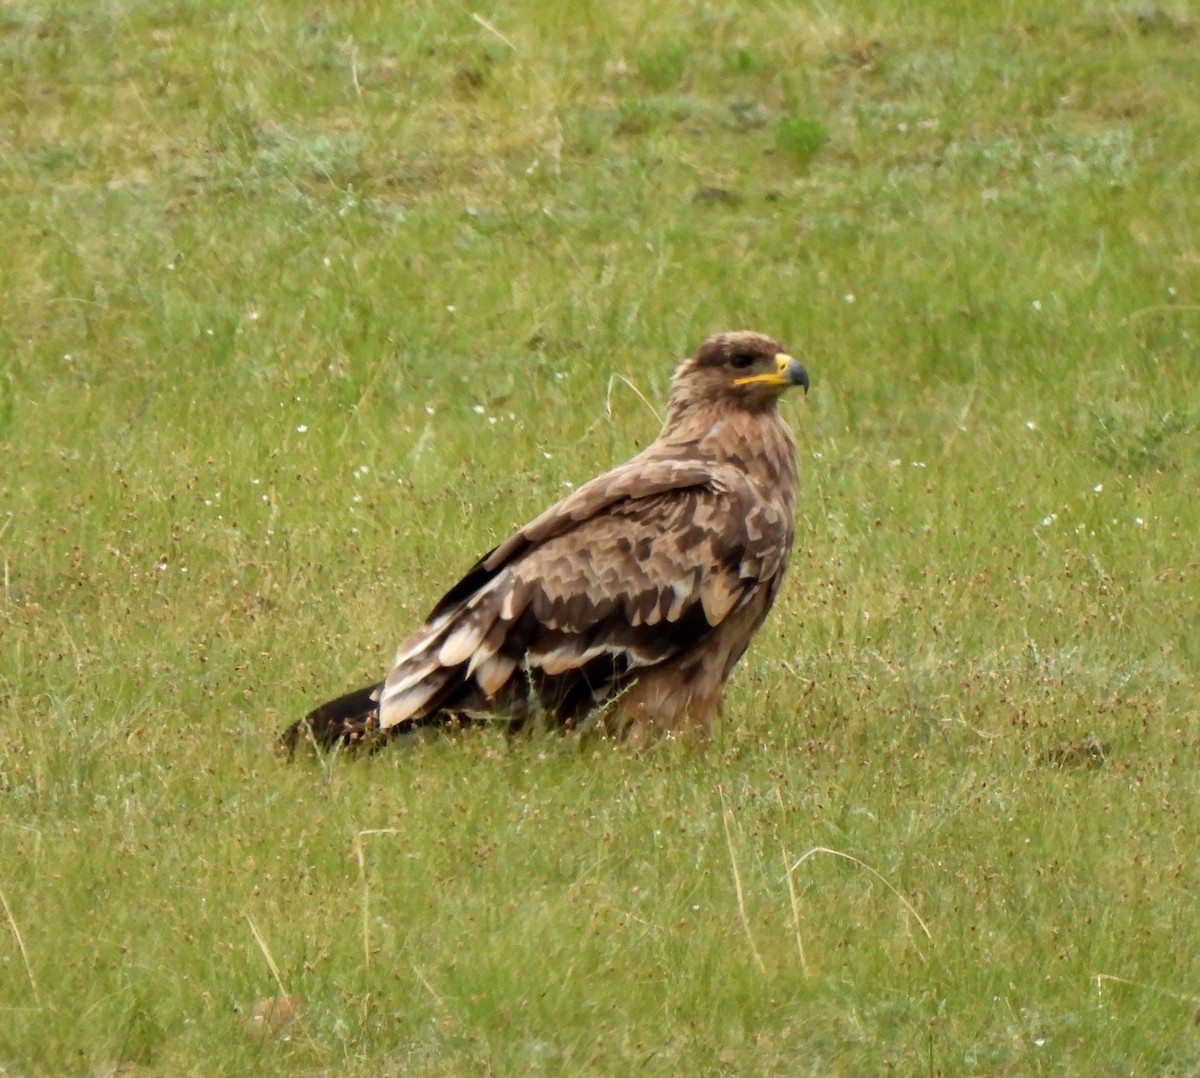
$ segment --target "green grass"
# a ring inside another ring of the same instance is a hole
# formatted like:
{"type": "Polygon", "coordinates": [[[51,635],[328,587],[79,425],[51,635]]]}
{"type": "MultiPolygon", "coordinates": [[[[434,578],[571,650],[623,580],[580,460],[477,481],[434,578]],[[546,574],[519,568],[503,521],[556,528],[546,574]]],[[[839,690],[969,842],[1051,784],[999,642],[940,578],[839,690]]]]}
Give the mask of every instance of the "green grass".
{"type": "Polygon", "coordinates": [[[1199,639],[1200,243],[1196,15],[1185,3],[733,5],[156,3],[11,0],[0,7],[0,204],[5,224],[0,329],[0,1070],[9,1075],[96,1074],[1200,1074],[1199,639]],[[381,674],[396,644],[474,557],[565,490],[648,442],[674,361],[710,332],[738,326],[777,334],[809,367],[814,391],[783,407],[797,434],[804,485],[793,568],[775,612],[733,679],[717,743],[707,752],[495,735],[436,740],[367,759],[282,763],[270,751],[275,732],[321,698],[381,674]],[[1103,767],[1053,766],[1054,749],[1092,734],[1109,748],[1103,767]],[[297,1020],[276,1030],[251,1012],[281,992],[299,1001],[297,1020]]]}

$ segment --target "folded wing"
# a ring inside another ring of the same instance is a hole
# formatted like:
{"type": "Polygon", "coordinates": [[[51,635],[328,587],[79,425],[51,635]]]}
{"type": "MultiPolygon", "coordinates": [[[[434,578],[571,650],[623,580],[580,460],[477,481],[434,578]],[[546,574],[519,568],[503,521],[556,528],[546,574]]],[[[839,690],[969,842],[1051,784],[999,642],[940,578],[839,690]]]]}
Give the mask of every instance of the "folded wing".
{"type": "Polygon", "coordinates": [[[740,472],[707,464],[636,459],[574,492],[480,560],[436,606],[425,624],[402,645],[380,694],[380,725],[384,730],[404,726],[442,711],[472,717],[499,713],[518,721],[536,707],[567,724],[653,668],[696,646],[763,585],[774,591],[789,546],[791,521],[753,492],[740,472]]]}

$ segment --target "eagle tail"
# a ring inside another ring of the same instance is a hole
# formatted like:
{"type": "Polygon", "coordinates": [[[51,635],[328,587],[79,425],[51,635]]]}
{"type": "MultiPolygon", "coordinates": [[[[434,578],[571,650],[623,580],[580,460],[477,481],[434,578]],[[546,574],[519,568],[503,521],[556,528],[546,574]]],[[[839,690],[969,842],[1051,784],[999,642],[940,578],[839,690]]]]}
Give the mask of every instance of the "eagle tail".
{"type": "Polygon", "coordinates": [[[385,737],[379,726],[379,698],[383,685],[378,683],[351,692],[320,705],[285,730],[279,739],[278,745],[281,752],[290,757],[301,743],[310,742],[326,750],[340,744],[371,747],[385,737]]]}

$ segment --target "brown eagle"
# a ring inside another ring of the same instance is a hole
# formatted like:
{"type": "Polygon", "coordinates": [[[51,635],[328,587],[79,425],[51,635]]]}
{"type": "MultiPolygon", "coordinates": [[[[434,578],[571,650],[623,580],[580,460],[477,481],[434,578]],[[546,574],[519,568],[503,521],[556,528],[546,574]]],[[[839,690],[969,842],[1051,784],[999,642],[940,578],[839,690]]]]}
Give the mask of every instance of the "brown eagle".
{"type": "Polygon", "coordinates": [[[581,486],[481,558],[438,602],[424,623],[402,643],[386,680],[322,704],[284,732],[280,744],[290,752],[303,739],[328,747],[340,743],[373,743],[418,726],[499,718],[515,728],[536,717],[570,728],[605,701],[605,728],[640,742],[690,729],[709,736],[720,709],[724,683],[775,600],[793,542],[798,479],[793,438],[775,409],[779,396],[791,386],[809,387],[807,372],[777,341],[753,332],[731,332],[710,338],[675,370],[664,425],[657,439],[635,458],[581,486]]]}

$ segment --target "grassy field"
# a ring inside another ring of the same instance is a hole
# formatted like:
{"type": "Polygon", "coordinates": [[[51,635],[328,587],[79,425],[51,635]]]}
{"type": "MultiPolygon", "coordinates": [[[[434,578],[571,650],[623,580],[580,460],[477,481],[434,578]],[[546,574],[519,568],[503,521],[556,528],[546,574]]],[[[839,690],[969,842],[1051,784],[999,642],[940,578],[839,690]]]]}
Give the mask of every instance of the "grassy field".
{"type": "Polygon", "coordinates": [[[0,1],[0,556],[0,1075],[935,1074],[1200,1075],[1200,212],[1200,22],[1190,4],[1011,0],[1001,3],[522,4],[0,1]],[[779,336],[810,370],[813,392],[783,405],[797,436],[803,486],[793,567],[776,610],[734,677],[716,745],[643,753],[589,739],[448,737],[363,759],[278,760],[275,733],[319,699],[381,675],[396,644],[474,557],[566,490],[652,439],[673,363],[712,331],[744,326],[779,336]]]}

